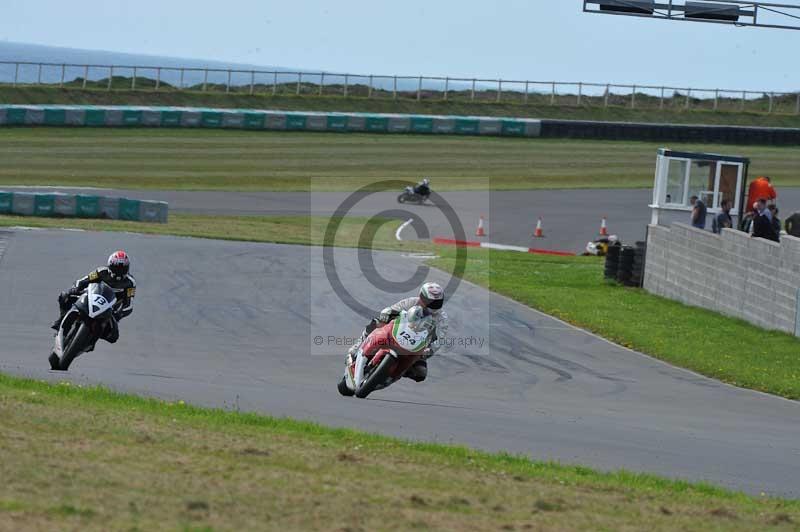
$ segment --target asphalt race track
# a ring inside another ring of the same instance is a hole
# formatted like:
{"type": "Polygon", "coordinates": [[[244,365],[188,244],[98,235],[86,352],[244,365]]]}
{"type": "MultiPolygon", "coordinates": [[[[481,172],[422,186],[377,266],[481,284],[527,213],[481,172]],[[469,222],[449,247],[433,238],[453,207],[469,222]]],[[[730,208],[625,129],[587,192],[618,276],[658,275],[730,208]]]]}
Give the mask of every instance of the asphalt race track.
{"type": "MultiPolygon", "coordinates": [[[[0,234],[6,248],[0,263],[0,371],[39,378],[106,384],[116,389],[207,405],[315,420],[330,425],[355,427],[408,438],[461,443],[490,450],[505,450],[606,469],[625,468],[717,483],[754,493],[764,492],[791,497],[800,496],[800,404],[724,385],[617,346],[463,282],[448,304],[452,337],[488,336],[488,349],[454,347],[450,353],[431,359],[429,380],[419,385],[406,380],[363,401],[339,396],[334,387],[343,369],[341,347],[316,355],[310,340],[322,330],[356,335],[363,321],[327,289],[317,261],[319,248],[123,234],[56,231],[15,231],[0,234]],[[121,323],[121,340],[114,346],[99,342],[97,350],[78,359],[67,376],[47,370],[57,293],[121,246],[133,256],[138,286],[134,314],[121,323]]],[[[356,299],[381,303],[396,299],[365,282],[354,250],[337,250],[337,273],[356,299]]],[[[415,259],[377,251],[374,268],[390,279],[404,279],[418,267],[415,259]]],[[[446,282],[447,276],[438,272],[430,276],[446,282]]]]}

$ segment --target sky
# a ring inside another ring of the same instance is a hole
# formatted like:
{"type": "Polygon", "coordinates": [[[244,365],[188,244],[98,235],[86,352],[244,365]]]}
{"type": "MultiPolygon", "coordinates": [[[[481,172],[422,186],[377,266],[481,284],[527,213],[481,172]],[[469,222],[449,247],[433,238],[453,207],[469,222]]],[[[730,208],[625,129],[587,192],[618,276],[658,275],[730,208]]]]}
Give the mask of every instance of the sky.
{"type": "Polygon", "coordinates": [[[81,0],[1,0],[0,5],[0,41],[4,41],[235,62],[337,72],[516,79],[627,83],[718,88],[789,91],[800,90],[800,69],[791,66],[800,48],[800,31],[736,27],[582,13],[582,0],[497,0],[488,3],[465,0],[406,0],[395,2],[340,0],[229,0],[225,1],[181,0],[93,1],[81,0]]]}

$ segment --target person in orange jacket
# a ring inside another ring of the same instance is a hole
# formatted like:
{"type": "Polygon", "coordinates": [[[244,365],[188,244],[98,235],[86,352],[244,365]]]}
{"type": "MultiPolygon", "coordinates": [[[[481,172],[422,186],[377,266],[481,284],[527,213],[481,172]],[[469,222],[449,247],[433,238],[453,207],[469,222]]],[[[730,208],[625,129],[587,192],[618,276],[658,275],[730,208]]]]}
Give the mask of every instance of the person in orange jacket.
{"type": "Polygon", "coordinates": [[[763,198],[768,204],[774,204],[777,197],[776,191],[775,190],[771,183],[771,178],[768,176],[759,176],[750,184],[748,194],[747,209],[748,213],[753,211],[753,204],[763,198]]]}

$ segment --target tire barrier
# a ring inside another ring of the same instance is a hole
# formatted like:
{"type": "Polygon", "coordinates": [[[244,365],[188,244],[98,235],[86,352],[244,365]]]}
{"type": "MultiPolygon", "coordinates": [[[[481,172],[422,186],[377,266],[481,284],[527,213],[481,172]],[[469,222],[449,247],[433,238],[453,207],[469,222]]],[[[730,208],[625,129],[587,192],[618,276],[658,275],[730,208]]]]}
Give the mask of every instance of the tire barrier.
{"type": "Polygon", "coordinates": [[[223,109],[179,107],[45,105],[0,105],[0,126],[26,125],[31,126],[217,128],[255,130],[348,132],[527,137],[670,141],[712,143],[800,145],[800,128],[786,128],[666,124],[489,117],[447,116],[323,112],[298,112],[246,109],[223,109]]]}
{"type": "Polygon", "coordinates": [[[626,286],[637,287],[642,287],[643,285],[644,264],[646,253],[646,242],[642,241],[637,241],[633,251],[633,261],[631,271],[631,275],[626,284],[626,286]]]}
{"type": "Polygon", "coordinates": [[[604,273],[604,278],[624,285],[630,287],[641,287],[643,283],[644,262],[646,251],[646,246],[645,242],[636,242],[636,247],[628,246],[612,245],[608,247],[605,260],[604,273]]]}
{"type": "Polygon", "coordinates": [[[673,141],[707,143],[748,144],[784,145],[800,145],[800,128],[788,128],[737,126],[693,125],[644,123],[602,122],[598,121],[542,120],[540,136],[548,138],[580,138],[584,139],[673,141]]]}
{"type": "Polygon", "coordinates": [[[606,254],[604,272],[604,278],[610,280],[616,280],[619,267],[620,253],[621,249],[621,245],[609,245],[606,254]]]}
{"type": "Polygon", "coordinates": [[[0,214],[26,216],[73,218],[95,218],[154,223],[168,223],[168,206],[167,202],[139,200],[124,198],[77,194],[10,192],[0,191],[0,214]]]}
{"type": "Polygon", "coordinates": [[[164,107],[42,105],[0,105],[0,125],[112,127],[164,127],[219,128],[258,130],[396,133],[473,135],[486,136],[538,137],[541,129],[540,120],[494,117],[425,116],[408,115],[318,112],[294,112],[259,110],[164,107]]]}
{"type": "Polygon", "coordinates": [[[635,254],[634,248],[630,246],[623,246],[621,249],[619,259],[616,281],[629,287],[631,278],[632,278],[635,254]]]}

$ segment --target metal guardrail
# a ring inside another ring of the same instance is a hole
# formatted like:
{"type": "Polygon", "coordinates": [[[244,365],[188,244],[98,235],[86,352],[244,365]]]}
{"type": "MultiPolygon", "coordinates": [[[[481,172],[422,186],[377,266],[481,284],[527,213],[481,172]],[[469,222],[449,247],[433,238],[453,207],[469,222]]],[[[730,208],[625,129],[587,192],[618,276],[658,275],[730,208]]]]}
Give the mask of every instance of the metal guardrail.
{"type": "Polygon", "coordinates": [[[800,92],[760,91],[720,88],[677,87],[663,85],[602,83],[578,81],[554,81],[336,73],[328,72],[223,69],[190,67],[119,65],[0,61],[0,83],[15,86],[42,85],[84,89],[150,91],[187,91],[308,96],[363,97],[373,99],[488,102],[589,107],[628,107],[634,109],[684,110],[695,109],[742,111],[788,114],[800,114],[800,92]]]}

